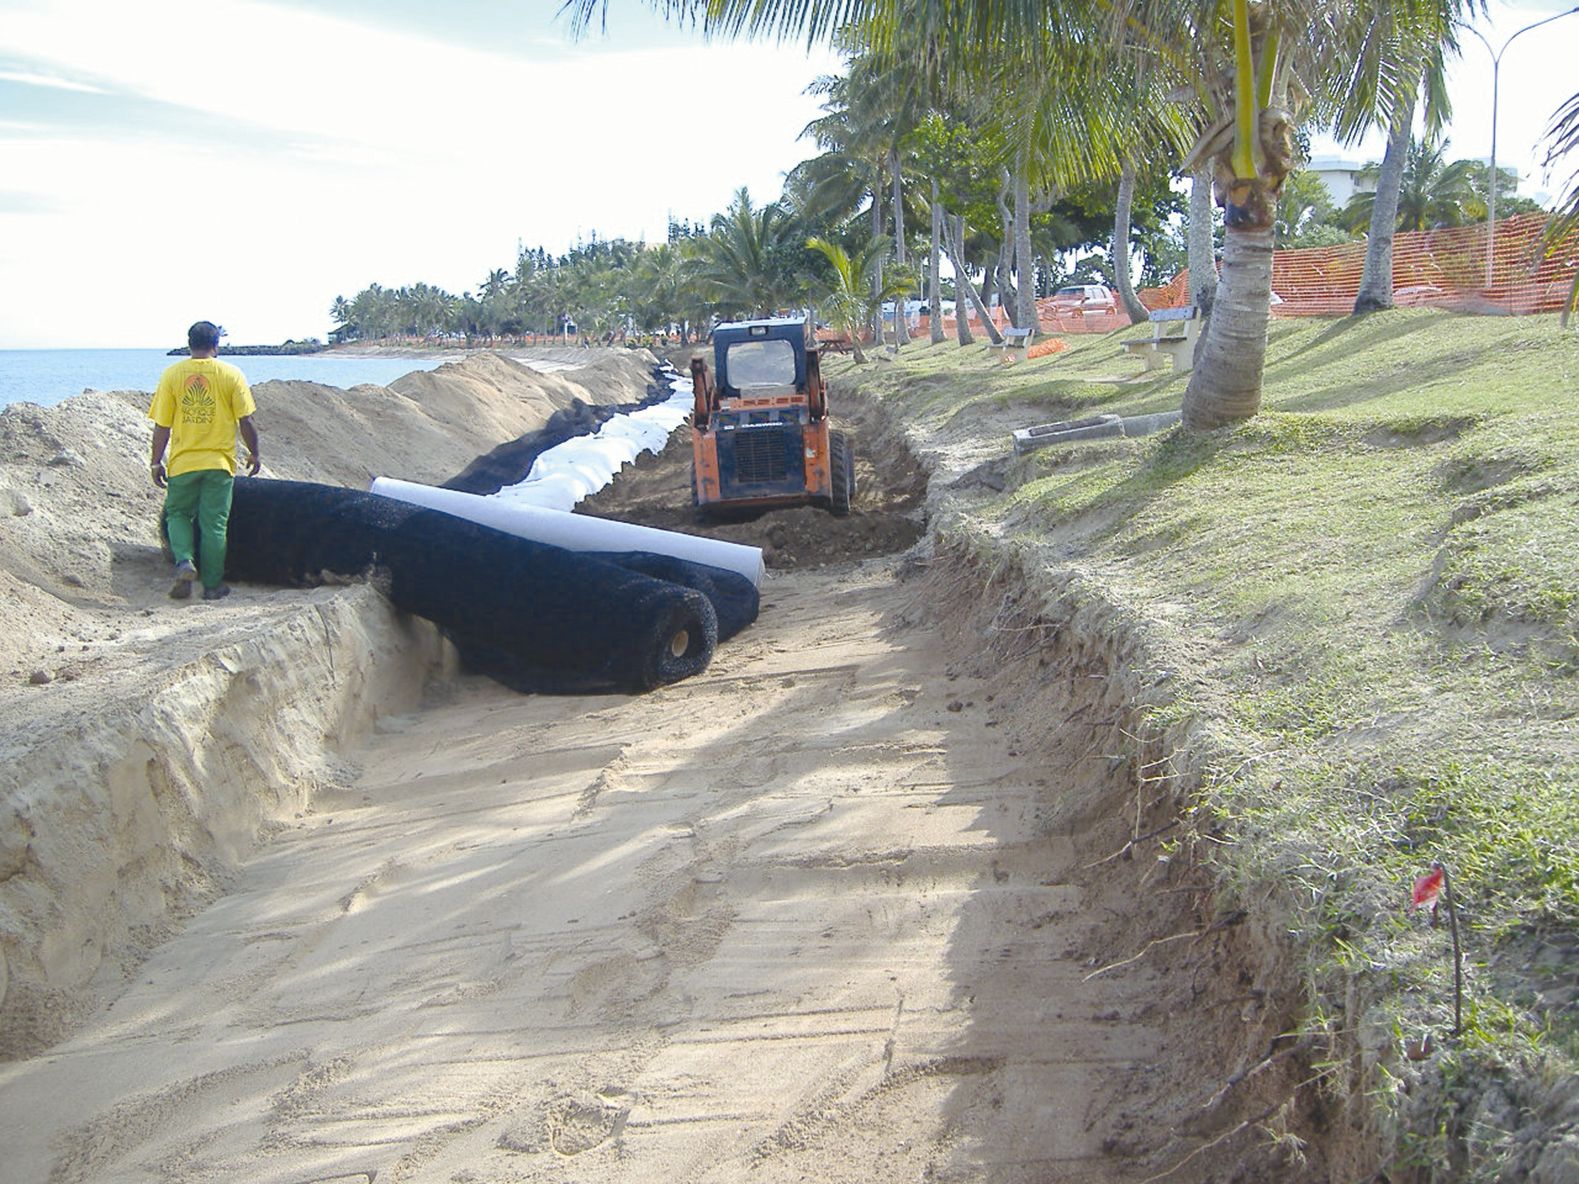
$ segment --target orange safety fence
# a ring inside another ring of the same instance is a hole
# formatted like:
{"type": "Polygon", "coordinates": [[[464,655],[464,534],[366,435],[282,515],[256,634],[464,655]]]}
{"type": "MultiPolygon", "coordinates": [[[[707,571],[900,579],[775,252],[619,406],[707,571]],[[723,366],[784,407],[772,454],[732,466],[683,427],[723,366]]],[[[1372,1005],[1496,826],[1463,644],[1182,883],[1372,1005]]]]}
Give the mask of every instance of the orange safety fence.
{"type": "MultiPolygon", "coordinates": [[[[1431,306],[1475,313],[1525,314],[1560,310],[1579,271],[1579,232],[1568,235],[1551,254],[1542,254],[1542,240],[1549,215],[1533,212],[1498,222],[1493,243],[1491,275],[1487,283],[1487,224],[1396,234],[1393,251],[1394,302],[1400,307],[1431,306]]],[[[1362,276],[1366,244],[1362,241],[1329,247],[1273,252],[1273,316],[1341,316],[1351,314],[1362,276]]],[[[1187,270],[1162,287],[1140,291],[1141,301],[1151,309],[1182,307],[1190,302],[1187,270]]]]}
{"type": "MultiPolygon", "coordinates": [[[[1487,224],[1397,233],[1393,250],[1394,301],[1400,307],[1431,306],[1472,313],[1513,314],[1560,311],[1579,272],[1579,230],[1566,237],[1553,252],[1543,254],[1542,241],[1549,214],[1529,213],[1498,221],[1492,254],[1491,283],[1487,282],[1487,224]]],[[[1364,240],[1330,247],[1274,251],[1273,258],[1273,316],[1348,316],[1359,289],[1366,249],[1364,240]]],[[[1039,332],[1053,334],[1106,333],[1132,323],[1119,303],[1112,310],[1072,308],[1049,297],[1037,300],[1039,332]]],[[[1187,269],[1161,287],[1141,289],[1136,295],[1148,309],[1179,308],[1189,304],[1189,282],[1187,269]]],[[[930,320],[924,315],[910,327],[912,338],[928,338],[930,320]]],[[[1010,318],[1000,306],[991,311],[999,331],[1010,326],[1010,318]]],[[[973,334],[985,335],[979,318],[973,311],[967,322],[973,334]]],[[[945,334],[955,339],[955,319],[944,317],[945,334]]]]}
{"type": "Polygon", "coordinates": [[[1068,349],[1068,343],[1060,338],[1049,338],[1029,346],[1026,356],[1029,360],[1058,353],[1068,349]]]}
{"type": "MultiPolygon", "coordinates": [[[[1088,333],[1103,333],[1129,325],[1132,321],[1121,308],[1085,312],[1054,306],[1052,298],[1039,298],[1037,302],[1039,332],[1047,334],[1088,333]]],[[[910,320],[911,340],[930,338],[930,318],[926,314],[910,320]]],[[[1000,332],[1013,326],[1012,321],[1004,309],[996,307],[991,310],[993,322],[1000,332]]],[[[980,318],[973,313],[967,319],[968,328],[975,337],[984,338],[986,334],[980,318]]],[[[956,340],[956,317],[944,315],[943,322],[945,337],[951,341],[956,340]]]]}
{"type": "MultiPolygon", "coordinates": [[[[1518,314],[1560,311],[1579,273],[1579,229],[1562,240],[1555,251],[1544,254],[1542,240],[1550,215],[1533,212],[1498,221],[1492,253],[1491,282],[1487,282],[1487,224],[1396,234],[1393,249],[1394,303],[1400,307],[1433,306],[1471,313],[1518,314]]],[[[1358,293],[1367,248],[1363,240],[1330,247],[1280,250],[1273,252],[1273,316],[1348,316],[1358,293]]],[[[1047,296],[1036,301],[1040,334],[1108,333],[1133,323],[1122,307],[1083,309],[1047,296]]],[[[1140,289],[1136,295],[1149,310],[1185,307],[1190,301],[1187,269],[1161,287],[1140,289]]],[[[911,341],[930,339],[929,315],[908,318],[911,341]]],[[[992,320],[1000,332],[1013,324],[1002,306],[991,309],[992,320]]],[[[966,324],[978,340],[986,336],[981,320],[972,309],[966,324]]],[[[956,318],[943,316],[945,339],[956,340],[956,318]]],[[[1060,341],[1048,353],[1068,347],[1060,341]]],[[[1032,347],[1029,357],[1045,356],[1032,347]]]]}

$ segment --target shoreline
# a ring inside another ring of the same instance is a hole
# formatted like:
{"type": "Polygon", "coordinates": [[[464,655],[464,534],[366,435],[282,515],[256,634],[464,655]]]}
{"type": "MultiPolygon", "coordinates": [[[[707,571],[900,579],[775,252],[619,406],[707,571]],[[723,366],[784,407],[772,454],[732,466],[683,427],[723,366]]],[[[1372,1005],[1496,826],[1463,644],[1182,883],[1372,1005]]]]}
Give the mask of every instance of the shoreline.
{"type": "MultiPolygon", "coordinates": [[[[453,345],[442,347],[348,345],[307,354],[239,356],[222,354],[222,358],[239,367],[252,385],[272,381],[305,381],[345,390],[358,385],[386,386],[411,372],[430,370],[475,356],[492,354],[525,364],[543,373],[579,369],[640,352],[621,347],[521,346],[506,348],[469,348],[453,345]]],[[[146,394],[153,390],[163,369],[178,360],[157,349],[82,349],[55,349],[11,357],[0,365],[0,407],[24,403],[51,407],[87,391],[133,390],[146,394]]]]}

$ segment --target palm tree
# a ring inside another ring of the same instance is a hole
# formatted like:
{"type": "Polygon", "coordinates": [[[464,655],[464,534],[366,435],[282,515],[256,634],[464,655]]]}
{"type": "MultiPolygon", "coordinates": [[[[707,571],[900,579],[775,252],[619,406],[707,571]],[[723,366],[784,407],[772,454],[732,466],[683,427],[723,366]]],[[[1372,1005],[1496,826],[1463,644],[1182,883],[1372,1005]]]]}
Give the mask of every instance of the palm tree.
{"type": "Polygon", "coordinates": [[[754,209],[747,188],[739,189],[727,213],[714,216],[710,233],[695,241],[696,254],[692,274],[723,312],[768,315],[777,309],[799,303],[804,287],[801,262],[804,240],[783,207],[774,202],[754,209]]]}
{"type": "MultiPolygon", "coordinates": [[[[1579,91],[1554,113],[1547,137],[1549,146],[1544,165],[1549,169],[1570,153],[1579,151],[1579,91]]],[[[1579,232],[1579,167],[1570,177],[1568,190],[1561,199],[1543,237],[1543,255],[1553,255],[1569,237],[1579,232]]],[[[1579,307],[1579,274],[1576,274],[1563,309],[1561,324],[1566,328],[1575,309],[1579,307]]]]}
{"type": "Polygon", "coordinates": [[[684,319],[682,292],[686,282],[686,270],[679,250],[667,242],[646,250],[628,271],[627,300],[637,326],[648,331],[667,332],[671,326],[680,324],[684,319]]]}
{"type": "Polygon", "coordinates": [[[1007,144],[1002,129],[982,121],[969,103],[958,118],[947,118],[935,111],[911,135],[909,150],[917,170],[938,182],[939,252],[947,257],[955,273],[957,338],[961,347],[974,342],[969,326],[969,313],[973,307],[992,343],[1001,345],[1002,337],[992,319],[985,298],[974,282],[965,211],[969,208],[986,209],[1000,189],[993,177],[1000,168],[1007,144]]]}
{"type": "MultiPolygon", "coordinates": [[[[846,175],[822,202],[840,198],[846,207],[853,192],[869,197],[870,235],[875,238],[884,235],[884,204],[895,137],[885,106],[884,79],[845,41],[844,46],[850,54],[845,75],[819,77],[807,91],[824,96],[824,115],[808,125],[802,135],[810,135],[825,152],[819,171],[825,176],[843,170],[846,175]]],[[[879,345],[884,331],[880,318],[873,327],[879,345]]],[[[874,290],[881,284],[881,270],[873,276],[874,290]]]]}
{"type": "Polygon", "coordinates": [[[1480,0],[1377,0],[1370,25],[1355,22],[1347,26],[1352,39],[1331,56],[1344,67],[1329,72],[1327,104],[1333,109],[1333,130],[1341,142],[1351,143],[1372,129],[1386,128],[1388,141],[1376,180],[1364,267],[1353,311],[1357,314],[1393,307],[1392,250],[1397,208],[1416,111],[1424,104],[1426,136],[1438,136],[1451,112],[1446,87],[1446,58],[1458,52],[1456,32],[1465,9],[1477,6],[1480,0]]]}
{"type": "Polygon", "coordinates": [[[350,340],[356,336],[354,306],[342,296],[336,296],[329,312],[336,327],[330,335],[335,342],[350,340]]]}
{"type": "Polygon", "coordinates": [[[1305,230],[1328,219],[1333,212],[1330,194],[1325,184],[1316,173],[1301,169],[1290,174],[1279,196],[1274,215],[1274,243],[1279,248],[1291,247],[1305,230]]]}
{"type": "Polygon", "coordinates": [[[912,289],[914,277],[900,268],[883,273],[883,264],[890,246],[885,239],[871,239],[852,256],[839,244],[820,237],[811,237],[806,245],[822,254],[832,268],[832,283],[824,292],[819,302],[833,325],[850,338],[855,362],[862,365],[867,360],[859,344],[863,328],[885,300],[898,300],[912,289]]]}
{"type": "Polygon", "coordinates": [[[1136,295],[1131,278],[1131,249],[1132,209],[1136,178],[1134,163],[1126,162],[1121,173],[1115,206],[1112,256],[1115,284],[1121,301],[1132,322],[1140,322],[1147,319],[1147,311],[1136,295]]]}
{"type": "Polygon", "coordinates": [[[1412,98],[1396,112],[1382,161],[1377,171],[1368,227],[1367,248],[1360,285],[1353,308],[1355,315],[1394,307],[1392,266],[1394,236],[1398,228],[1398,208],[1412,131],[1415,104],[1412,98]]]}
{"type": "Polygon", "coordinates": [[[1216,290],[1217,280],[1212,192],[1212,172],[1209,165],[1203,164],[1192,172],[1187,231],[1188,268],[1192,302],[1204,316],[1209,317],[1216,290]]]}
{"type": "MultiPolygon", "coordinates": [[[[1410,141],[1398,193],[1395,229],[1407,231],[1427,229],[1438,226],[1456,226],[1486,218],[1486,203],[1477,183],[1485,167],[1478,162],[1466,159],[1450,162],[1445,161],[1447,143],[1410,141]]],[[[1375,191],[1360,191],[1351,197],[1344,210],[1344,219],[1353,229],[1369,226],[1378,197],[1375,191]]],[[[1355,175],[1357,183],[1375,185],[1381,168],[1373,163],[1355,175]]]]}

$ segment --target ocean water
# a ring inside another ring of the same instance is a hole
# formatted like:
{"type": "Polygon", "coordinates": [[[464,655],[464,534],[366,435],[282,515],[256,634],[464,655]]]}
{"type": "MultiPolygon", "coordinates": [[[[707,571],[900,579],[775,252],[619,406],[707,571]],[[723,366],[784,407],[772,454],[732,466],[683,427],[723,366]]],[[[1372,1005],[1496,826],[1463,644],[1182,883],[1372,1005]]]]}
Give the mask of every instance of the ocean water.
{"type": "MultiPolygon", "coordinates": [[[[22,401],[51,406],[88,389],[153,391],[164,368],[176,360],[160,349],[87,349],[0,350],[0,406],[22,401]]],[[[403,358],[308,355],[300,356],[245,356],[224,358],[239,367],[253,385],[270,380],[304,380],[345,388],[364,383],[386,385],[407,373],[435,368],[448,358],[403,358]]]]}

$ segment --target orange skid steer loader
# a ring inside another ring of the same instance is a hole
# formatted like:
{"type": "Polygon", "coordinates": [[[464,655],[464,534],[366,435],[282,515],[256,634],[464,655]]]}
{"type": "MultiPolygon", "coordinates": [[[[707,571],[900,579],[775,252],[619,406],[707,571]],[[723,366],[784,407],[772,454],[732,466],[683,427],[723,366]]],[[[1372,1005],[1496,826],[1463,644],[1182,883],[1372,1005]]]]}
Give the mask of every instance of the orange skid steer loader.
{"type": "Polygon", "coordinates": [[[855,492],[853,453],[845,433],[830,428],[827,392],[820,375],[819,354],[803,320],[786,318],[723,324],[713,330],[715,382],[703,357],[690,362],[695,403],[692,425],[693,457],[693,502],[704,513],[713,515],[807,504],[822,506],[837,516],[848,515],[855,492]]]}

